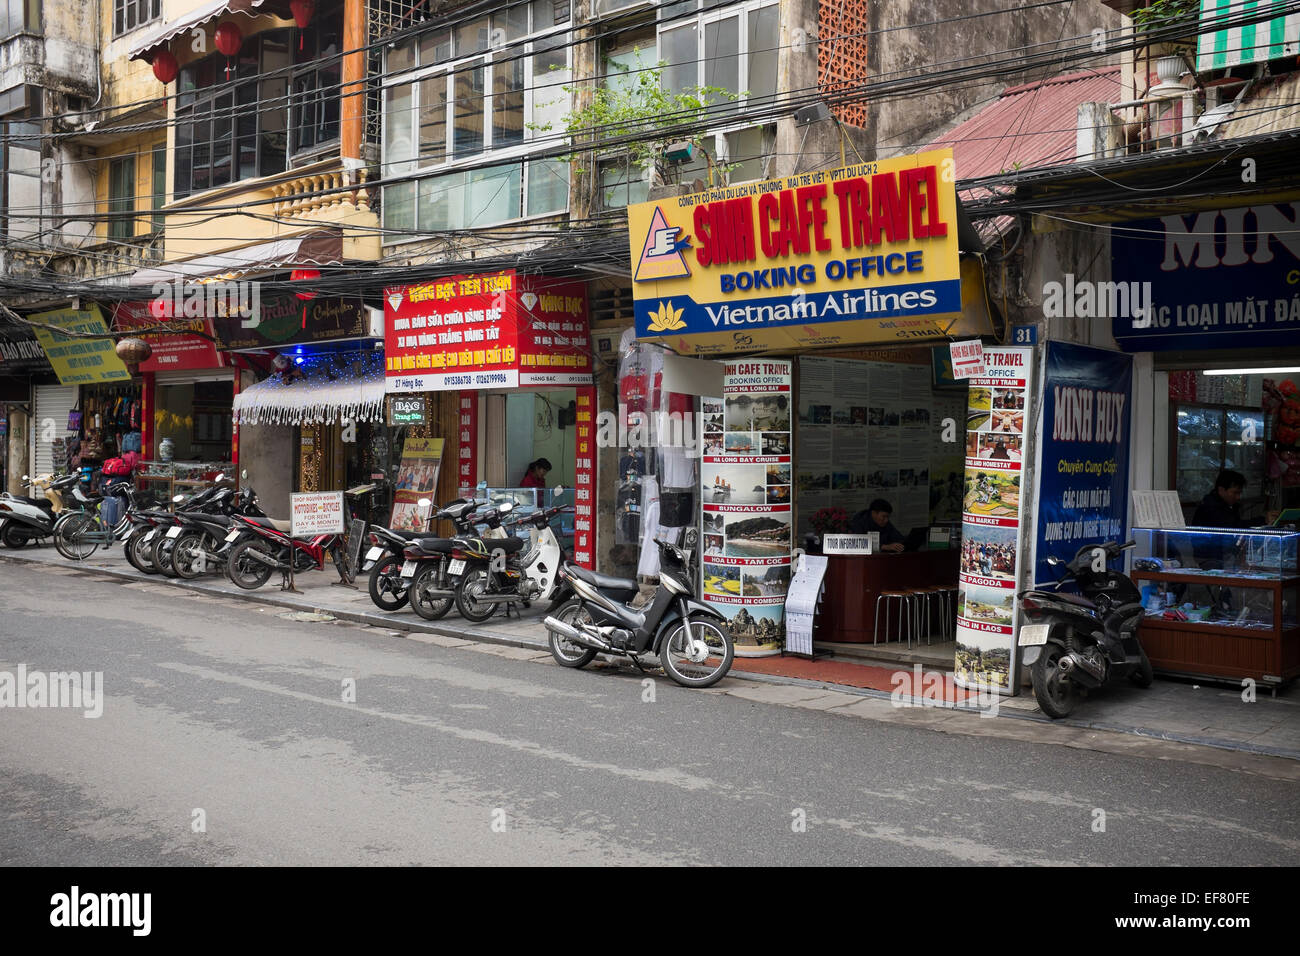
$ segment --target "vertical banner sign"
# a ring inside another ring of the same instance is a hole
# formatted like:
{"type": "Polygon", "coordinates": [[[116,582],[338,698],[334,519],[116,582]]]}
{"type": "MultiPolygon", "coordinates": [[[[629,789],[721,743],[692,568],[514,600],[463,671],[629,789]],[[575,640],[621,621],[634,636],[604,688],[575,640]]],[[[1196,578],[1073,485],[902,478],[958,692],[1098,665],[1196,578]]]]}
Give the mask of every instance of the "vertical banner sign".
{"type": "Polygon", "coordinates": [[[968,394],[964,490],[954,679],[962,686],[1011,693],[1011,658],[1015,644],[1015,623],[1025,430],[1029,414],[1033,350],[1029,348],[985,348],[986,377],[971,378],[968,394]]]}
{"type": "Polygon", "coordinates": [[[789,361],[756,360],[727,362],[722,399],[703,398],[704,445],[701,468],[702,548],[702,598],[726,615],[738,656],[764,656],[780,653],[785,643],[784,603],[789,584],[792,541],[790,479],[791,462],[792,366],[789,361]]]}
{"type": "Polygon", "coordinates": [[[1043,433],[1038,467],[1037,530],[1034,581],[1039,584],[1053,583],[1060,577],[1046,561],[1049,556],[1070,560],[1082,545],[1126,540],[1132,379],[1132,359],[1123,353],[1054,341],[1047,346],[1043,403],[1043,433]]]}
{"type": "Polygon", "coordinates": [[[579,565],[594,570],[595,564],[595,456],[594,414],[596,395],[594,386],[576,389],[575,504],[574,533],[574,560],[579,565]]]}
{"type": "Polygon", "coordinates": [[[418,503],[421,498],[432,499],[436,492],[445,439],[408,437],[404,441],[400,464],[394,489],[394,502],[390,526],[393,530],[420,531],[427,529],[431,505],[422,508],[418,503]]]}
{"type": "Polygon", "coordinates": [[[478,393],[470,391],[461,391],[459,398],[458,421],[458,483],[460,497],[472,497],[477,483],[477,460],[476,456],[478,393]]]}

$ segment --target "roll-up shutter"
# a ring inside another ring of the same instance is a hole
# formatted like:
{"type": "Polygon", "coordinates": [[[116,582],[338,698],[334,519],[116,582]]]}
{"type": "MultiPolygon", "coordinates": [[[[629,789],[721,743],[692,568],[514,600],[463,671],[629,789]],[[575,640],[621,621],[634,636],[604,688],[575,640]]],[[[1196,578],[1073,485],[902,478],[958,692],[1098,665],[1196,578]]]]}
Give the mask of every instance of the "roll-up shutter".
{"type": "Polygon", "coordinates": [[[53,453],[51,437],[56,441],[62,441],[68,436],[67,429],[69,413],[78,404],[79,386],[48,386],[38,385],[33,388],[33,415],[29,428],[32,441],[32,449],[29,459],[32,463],[32,476],[53,472],[53,453]]]}

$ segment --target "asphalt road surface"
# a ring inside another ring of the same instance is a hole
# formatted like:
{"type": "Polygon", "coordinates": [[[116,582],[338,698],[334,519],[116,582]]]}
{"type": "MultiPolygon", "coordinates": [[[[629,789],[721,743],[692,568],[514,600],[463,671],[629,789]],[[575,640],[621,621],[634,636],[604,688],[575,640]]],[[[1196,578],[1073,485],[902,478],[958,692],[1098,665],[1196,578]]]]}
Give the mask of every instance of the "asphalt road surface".
{"type": "Polygon", "coordinates": [[[443,646],[344,623],[302,623],[285,619],[283,610],[171,588],[0,564],[0,672],[103,672],[103,715],[91,719],[75,708],[0,708],[0,863],[53,865],[220,864],[921,864],[1290,864],[1300,851],[1300,801],[1296,783],[1209,766],[986,737],[973,738],[679,688],[668,680],[613,668],[567,671],[532,652],[481,645],[443,646]]]}

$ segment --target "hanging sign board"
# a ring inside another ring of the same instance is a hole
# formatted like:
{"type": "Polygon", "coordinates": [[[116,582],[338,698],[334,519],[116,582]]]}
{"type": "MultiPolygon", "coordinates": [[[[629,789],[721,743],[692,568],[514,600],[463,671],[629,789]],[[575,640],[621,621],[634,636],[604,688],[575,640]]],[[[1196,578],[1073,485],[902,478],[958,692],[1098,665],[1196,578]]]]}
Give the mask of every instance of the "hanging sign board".
{"type": "Polygon", "coordinates": [[[423,394],[417,395],[391,395],[388,399],[388,426],[398,426],[425,425],[427,420],[426,398],[423,394]]]}
{"type": "Polygon", "coordinates": [[[291,494],[291,536],[296,537],[307,537],[320,534],[343,533],[345,525],[344,495],[342,491],[297,493],[291,494]]]}
{"type": "MultiPolygon", "coordinates": [[[[112,338],[67,337],[47,328],[38,326],[32,329],[62,385],[131,381],[131,377],[121,359],[117,356],[112,338]]],[[[29,316],[31,320],[75,332],[104,334],[108,331],[99,308],[93,305],[88,310],[80,311],[65,309],[41,313],[29,316]]]]}
{"type": "Polygon", "coordinates": [[[984,376],[986,372],[983,344],[979,339],[970,341],[954,342],[949,345],[953,375],[958,380],[984,376]]]}

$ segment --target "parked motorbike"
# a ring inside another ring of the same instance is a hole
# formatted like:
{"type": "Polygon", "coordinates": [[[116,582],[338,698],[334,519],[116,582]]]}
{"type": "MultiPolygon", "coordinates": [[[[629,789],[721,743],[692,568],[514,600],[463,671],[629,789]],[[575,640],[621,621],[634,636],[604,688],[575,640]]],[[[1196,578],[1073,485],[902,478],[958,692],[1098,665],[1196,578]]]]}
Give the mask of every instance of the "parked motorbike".
{"type": "MultiPolygon", "coordinates": [[[[405,606],[410,601],[410,584],[414,576],[402,577],[405,553],[418,540],[444,540],[432,538],[431,531],[407,531],[371,526],[370,531],[371,548],[367,551],[361,571],[369,570],[369,592],[373,603],[382,610],[395,611],[405,606]]],[[[477,506],[473,500],[457,499],[444,507],[430,513],[429,526],[436,520],[448,520],[452,522],[458,535],[474,534],[474,524],[471,517],[477,506]]],[[[421,499],[419,504],[422,508],[431,506],[430,499],[421,499]]],[[[431,551],[441,564],[443,553],[431,551]]],[[[436,581],[445,580],[444,574],[438,574],[436,581]]]]}
{"type": "MultiPolygon", "coordinates": [[[[425,537],[410,541],[403,553],[404,561],[399,572],[401,579],[410,581],[409,590],[411,605],[418,615],[427,620],[436,620],[446,615],[455,604],[457,587],[468,566],[464,548],[476,542],[481,546],[484,539],[500,543],[503,549],[522,547],[522,540],[510,538],[505,532],[502,519],[513,509],[513,502],[506,502],[488,507],[486,511],[474,512],[479,503],[469,501],[460,521],[469,529],[466,534],[447,539],[425,537]],[[479,538],[473,534],[476,525],[484,525],[488,528],[479,538]],[[518,545],[510,545],[508,541],[517,541],[518,545]]],[[[465,506],[454,506],[459,510],[465,506]]]]}
{"type": "MultiPolygon", "coordinates": [[[[43,492],[40,498],[8,494],[0,494],[0,541],[7,547],[17,550],[33,542],[40,543],[53,535],[55,523],[62,508],[61,498],[50,496],[50,490],[56,479],[54,475],[44,475],[33,478],[24,474],[22,481],[40,488],[43,492]]],[[[77,481],[75,476],[64,476],[73,478],[71,485],[77,481]]]]}
{"type": "Polygon", "coordinates": [[[309,538],[295,538],[290,535],[290,522],[268,518],[234,515],[232,526],[225,539],[232,546],[226,555],[228,577],[239,587],[250,590],[259,588],[268,581],[273,571],[282,571],[286,588],[290,572],[297,573],[309,570],[323,570],[326,554],[330,558],[344,583],[350,583],[343,535],[338,533],[319,534],[309,538]]]}
{"type": "MultiPolygon", "coordinates": [[[[226,572],[226,560],[220,552],[225,538],[234,523],[234,515],[259,518],[266,518],[258,503],[256,492],[250,487],[237,492],[229,488],[222,488],[214,496],[206,509],[178,511],[176,517],[177,525],[166,532],[175,542],[165,554],[171,571],[179,578],[191,580],[208,571],[226,572]]],[[[156,552],[157,561],[165,560],[161,554],[156,552]]]]}
{"type": "MultiPolygon", "coordinates": [[[[1070,715],[1080,694],[1126,677],[1139,687],[1148,688],[1153,680],[1152,666],[1138,638],[1138,626],[1143,616],[1140,591],[1127,576],[1106,566],[1137,542],[1131,541],[1124,544],[1085,545],[1079,549],[1053,590],[1030,590],[1020,593],[1020,606],[1031,623],[1021,627],[1018,642],[1024,664],[1029,667],[1035,695],[1042,711],[1054,719],[1070,715]],[[1060,586],[1072,579],[1078,583],[1082,596],[1059,591],[1060,586]]],[[[1047,561],[1055,567],[1064,563],[1052,555],[1047,561]]]]}
{"type": "Polygon", "coordinates": [[[545,619],[552,656],[563,667],[580,668],[591,662],[598,652],[626,657],[644,671],[641,654],[656,654],[666,673],[682,686],[701,688],[711,686],[728,673],[734,657],[734,644],[722,613],[696,599],[690,562],[699,537],[693,528],[684,532],[683,546],[660,540],[660,586],[651,600],[638,610],[629,604],[638,591],[636,581],[603,575],[567,562],[561,572],[578,597],[545,619]]]}
{"type": "MultiPolygon", "coordinates": [[[[560,567],[567,557],[551,526],[551,522],[565,507],[558,506],[536,511],[514,525],[532,525],[527,550],[523,539],[515,537],[499,539],[458,538],[458,547],[451,552],[452,561],[464,560],[469,564],[456,585],[455,598],[458,611],[464,619],[476,623],[487,621],[503,603],[508,612],[513,605],[521,603],[526,607],[533,601],[548,600],[555,589],[560,567]]],[[[557,498],[564,490],[558,486],[554,491],[557,498]]]]}
{"type": "Polygon", "coordinates": [[[166,577],[173,578],[178,576],[172,564],[171,557],[176,542],[185,529],[181,521],[182,513],[214,513],[218,511],[220,496],[229,490],[219,484],[226,480],[224,474],[218,476],[214,485],[188,497],[182,494],[172,497],[174,511],[156,510],[146,512],[153,527],[143,538],[138,550],[141,561],[166,577]]]}

